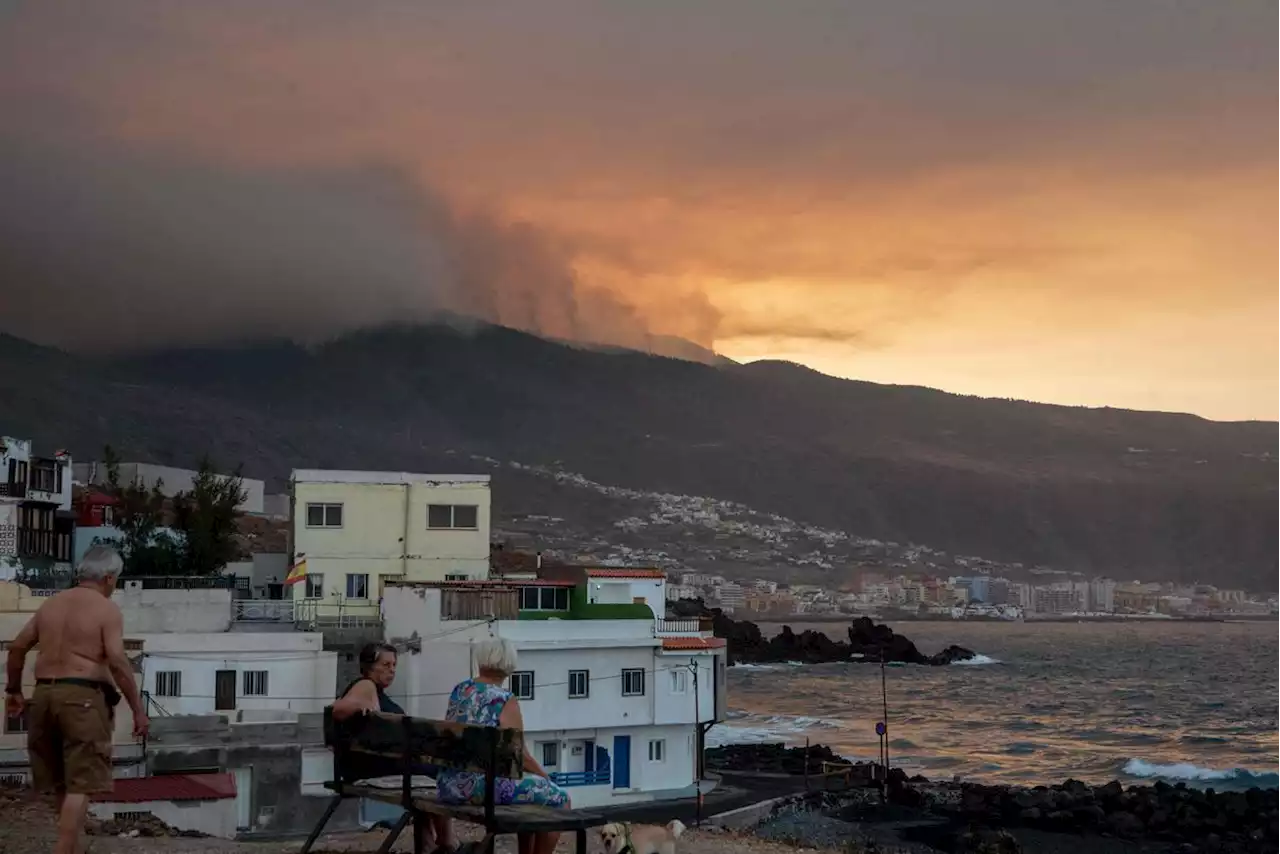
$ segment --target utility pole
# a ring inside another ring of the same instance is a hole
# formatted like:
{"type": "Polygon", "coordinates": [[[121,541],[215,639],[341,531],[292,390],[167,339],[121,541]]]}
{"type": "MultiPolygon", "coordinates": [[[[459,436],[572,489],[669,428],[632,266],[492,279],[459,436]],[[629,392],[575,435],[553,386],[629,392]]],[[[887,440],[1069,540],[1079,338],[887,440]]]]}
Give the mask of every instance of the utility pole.
{"type": "Polygon", "coordinates": [[[695,705],[694,750],[693,776],[696,795],[696,808],[695,827],[700,827],[702,815],[703,797],[701,786],[703,756],[702,733],[700,713],[700,698],[698,682],[698,665],[696,656],[691,658],[688,666],[693,675],[692,681],[695,705]]]}

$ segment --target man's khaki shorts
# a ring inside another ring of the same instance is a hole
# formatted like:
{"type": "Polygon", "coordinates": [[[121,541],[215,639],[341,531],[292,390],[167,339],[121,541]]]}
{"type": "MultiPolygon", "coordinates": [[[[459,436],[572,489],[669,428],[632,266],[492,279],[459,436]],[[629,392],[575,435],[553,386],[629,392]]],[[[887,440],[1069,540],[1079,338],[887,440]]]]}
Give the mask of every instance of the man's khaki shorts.
{"type": "Polygon", "coordinates": [[[112,758],[113,716],[105,701],[102,691],[85,685],[55,683],[36,686],[29,713],[28,749],[34,787],[39,791],[76,794],[106,793],[112,790],[112,758]]]}

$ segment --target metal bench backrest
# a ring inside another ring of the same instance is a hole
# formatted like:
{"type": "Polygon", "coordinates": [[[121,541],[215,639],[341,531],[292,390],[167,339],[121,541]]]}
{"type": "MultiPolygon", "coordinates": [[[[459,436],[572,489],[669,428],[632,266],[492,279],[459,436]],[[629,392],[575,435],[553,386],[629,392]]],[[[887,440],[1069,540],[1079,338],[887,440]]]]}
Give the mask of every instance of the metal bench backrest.
{"type": "Polygon", "coordinates": [[[352,775],[343,772],[355,767],[380,770],[381,774],[362,773],[358,776],[379,776],[387,774],[413,774],[415,767],[426,765],[478,772],[517,780],[523,776],[524,756],[523,732],[517,729],[488,727],[375,712],[359,715],[340,722],[333,719],[331,707],[326,707],[324,714],[325,744],[335,751],[335,777],[341,780],[355,779],[352,775]]]}

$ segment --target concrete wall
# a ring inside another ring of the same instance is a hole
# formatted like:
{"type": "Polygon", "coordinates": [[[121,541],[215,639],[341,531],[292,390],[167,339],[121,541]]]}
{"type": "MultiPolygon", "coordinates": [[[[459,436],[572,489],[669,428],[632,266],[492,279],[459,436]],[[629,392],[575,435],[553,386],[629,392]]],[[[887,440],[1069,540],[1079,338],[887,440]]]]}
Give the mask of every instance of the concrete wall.
{"type": "MultiPolygon", "coordinates": [[[[329,794],[303,794],[302,754],[324,750],[321,715],[302,715],[290,722],[231,724],[222,716],[191,716],[153,719],[148,746],[148,768],[151,774],[215,770],[232,772],[237,774],[237,808],[249,820],[240,836],[286,836],[308,834],[329,803],[329,794]]],[[[341,805],[325,829],[332,832],[357,828],[357,799],[349,799],[341,805]]]]}
{"type": "Polygon", "coordinates": [[[664,579],[628,579],[588,578],[588,601],[592,603],[605,604],[630,604],[639,599],[650,605],[656,616],[665,613],[666,592],[664,579]]]}
{"type": "Polygon", "coordinates": [[[117,813],[148,812],[175,829],[197,831],[217,838],[232,839],[236,838],[236,801],[233,797],[213,800],[191,801],[161,801],[126,803],[90,802],[90,814],[101,819],[112,819],[117,813]]]}
{"type": "MultiPolygon", "coordinates": [[[[386,473],[295,471],[293,537],[295,554],[307,556],[307,573],[323,576],[325,607],[336,609],[340,606],[376,613],[384,576],[393,575],[416,581],[442,580],[448,575],[464,575],[470,578],[488,578],[490,534],[490,491],[487,476],[438,476],[386,473]],[[430,504],[469,505],[477,506],[477,528],[468,530],[427,529],[427,509],[430,504]],[[339,504],[343,506],[341,527],[310,527],[307,523],[307,507],[311,504],[339,504]],[[348,599],[347,575],[369,575],[367,599],[348,599]]],[[[305,584],[293,586],[295,598],[305,597],[305,584]]]]}
{"type": "Polygon", "coordinates": [[[287,632],[258,633],[236,632],[211,634],[175,633],[135,636],[144,641],[143,686],[168,715],[206,715],[215,713],[215,681],[217,672],[229,670],[236,673],[235,711],[221,710],[222,714],[269,711],[282,712],[320,712],[335,696],[338,653],[323,650],[323,636],[319,633],[287,632]],[[157,689],[157,673],[180,672],[180,696],[162,696],[157,689]],[[245,672],[262,672],[266,674],[267,695],[245,695],[245,672]]]}
{"type": "Polygon", "coordinates": [[[169,632],[205,633],[228,632],[232,621],[232,591],[223,589],[170,590],[156,589],[126,588],[116,590],[113,599],[122,610],[126,635],[145,635],[169,632]]]}

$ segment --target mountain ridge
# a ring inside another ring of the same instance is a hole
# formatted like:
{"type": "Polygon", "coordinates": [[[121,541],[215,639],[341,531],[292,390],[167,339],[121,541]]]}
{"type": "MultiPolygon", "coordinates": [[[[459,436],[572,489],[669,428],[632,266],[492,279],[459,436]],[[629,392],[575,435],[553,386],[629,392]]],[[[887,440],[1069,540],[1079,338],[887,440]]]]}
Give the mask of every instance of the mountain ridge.
{"type": "MultiPolygon", "coordinates": [[[[205,450],[224,462],[244,461],[247,473],[280,483],[293,466],[399,469],[464,465],[472,455],[558,467],[619,487],[714,497],[866,537],[927,544],[950,551],[1113,576],[1211,580],[1266,589],[1275,585],[1277,507],[1274,422],[1213,422],[1195,416],[982,399],[910,386],[883,386],[770,363],[710,365],[634,352],[607,352],[569,347],[501,327],[482,326],[462,332],[441,325],[367,330],[306,347],[277,340],[230,348],[194,348],[116,357],[87,357],[12,339],[0,341],[0,399],[12,402],[1,429],[92,458],[108,441],[128,456],[187,466],[205,450]]],[[[530,498],[556,502],[546,487],[504,470],[495,481],[495,512],[531,511],[530,498]]]]}

